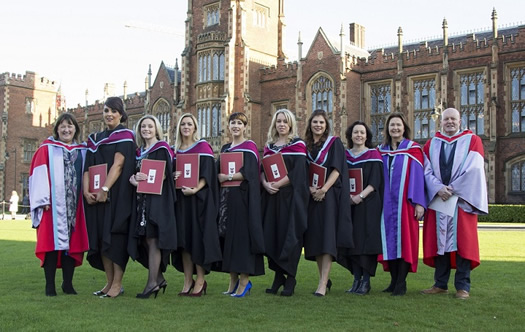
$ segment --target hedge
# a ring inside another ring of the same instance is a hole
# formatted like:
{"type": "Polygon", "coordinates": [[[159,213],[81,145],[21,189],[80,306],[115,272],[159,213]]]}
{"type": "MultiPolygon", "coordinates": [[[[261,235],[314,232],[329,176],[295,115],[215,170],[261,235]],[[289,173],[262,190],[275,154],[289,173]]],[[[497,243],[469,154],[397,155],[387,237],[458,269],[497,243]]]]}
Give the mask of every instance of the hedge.
{"type": "Polygon", "coordinates": [[[489,204],[489,214],[487,215],[479,216],[479,222],[498,222],[521,223],[525,223],[525,205],[509,205],[493,204],[489,204]]]}

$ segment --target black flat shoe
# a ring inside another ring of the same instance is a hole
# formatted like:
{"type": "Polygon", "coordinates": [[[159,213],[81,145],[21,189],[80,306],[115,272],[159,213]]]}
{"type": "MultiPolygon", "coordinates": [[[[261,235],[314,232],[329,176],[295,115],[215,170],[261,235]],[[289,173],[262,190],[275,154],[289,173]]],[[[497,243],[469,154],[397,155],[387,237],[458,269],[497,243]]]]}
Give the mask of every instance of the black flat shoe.
{"type": "Polygon", "coordinates": [[[356,293],[354,292],[358,289],[361,282],[361,280],[354,280],[354,281],[351,288],[345,291],[347,293],[356,293]]]}
{"type": "Polygon", "coordinates": [[[357,295],[365,295],[369,293],[371,289],[370,282],[368,281],[362,281],[359,286],[358,289],[356,289],[354,293],[357,295]]]}
{"type": "Polygon", "coordinates": [[[405,295],[407,290],[406,285],[406,281],[401,283],[396,284],[396,285],[391,295],[392,296],[401,296],[405,295]]]}
{"type": "Polygon", "coordinates": [[[392,293],[394,290],[395,286],[394,284],[390,284],[388,287],[381,291],[387,293],[392,293]]]}
{"type": "Polygon", "coordinates": [[[121,287],[119,294],[115,296],[112,296],[106,293],[102,293],[104,294],[98,297],[100,298],[115,298],[123,294],[124,294],[124,289],[125,288],[121,287]]]}
{"type": "Polygon", "coordinates": [[[66,287],[63,283],[61,287],[64,293],[66,294],[73,295],[77,295],[77,293],[73,287],[72,285],[66,287]]]}
{"type": "Polygon", "coordinates": [[[46,284],[45,295],[48,296],[57,296],[56,290],[54,286],[55,285],[47,286],[46,284]]]}
{"type": "Polygon", "coordinates": [[[317,297],[323,297],[326,295],[316,292],[314,292],[313,295],[317,297]]]}
{"type": "Polygon", "coordinates": [[[96,296],[102,296],[107,294],[105,293],[101,290],[93,292],[93,295],[96,296]]]}

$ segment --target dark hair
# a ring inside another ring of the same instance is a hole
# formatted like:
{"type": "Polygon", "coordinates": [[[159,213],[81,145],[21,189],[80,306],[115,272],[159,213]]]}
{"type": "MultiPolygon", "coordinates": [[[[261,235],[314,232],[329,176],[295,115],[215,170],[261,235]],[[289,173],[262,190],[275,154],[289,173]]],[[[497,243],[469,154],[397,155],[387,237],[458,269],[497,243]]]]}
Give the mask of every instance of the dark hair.
{"type": "Polygon", "coordinates": [[[108,107],[119,112],[121,116],[120,123],[124,122],[127,120],[128,116],[124,108],[124,105],[122,99],[118,97],[110,97],[106,99],[105,104],[108,107]]]}
{"type": "Polygon", "coordinates": [[[229,123],[234,120],[238,119],[246,126],[248,123],[248,119],[245,113],[239,112],[234,112],[236,113],[232,113],[229,117],[228,122],[229,123]]]}
{"type": "Polygon", "coordinates": [[[404,128],[403,138],[410,139],[411,135],[411,131],[409,127],[405,117],[402,113],[396,112],[395,113],[391,113],[387,118],[386,123],[384,129],[384,144],[386,144],[390,146],[392,146],[392,139],[389,133],[389,129],[388,129],[390,121],[394,118],[400,118],[403,124],[404,128]]]}
{"type": "Polygon", "coordinates": [[[328,117],[326,111],[322,110],[323,109],[319,109],[314,111],[313,111],[311,115],[308,120],[307,126],[305,134],[305,142],[308,149],[308,150],[312,150],[312,149],[314,145],[314,141],[313,134],[311,128],[311,124],[314,117],[318,116],[322,116],[325,120],[326,126],[325,130],[318,144],[324,144],[324,143],[328,137],[328,135],[330,132],[330,125],[328,117]]]}
{"type": "Polygon", "coordinates": [[[57,119],[55,123],[55,125],[53,129],[53,135],[54,139],[59,140],[58,129],[59,125],[66,121],[69,123],[74,125],[75,129],[75,133],[73,139],[73,141],[77,141],[80,134],[80,129],[77,121],[73,114],[69,113],[62,113],[57,119]]]}
{"type": "Polygon", "coordinates": [[[352,137],[353,130],[356,125],[360,125],[364,126],[366,132],[366,136],[365,145],[368,148],[373,148],[372,143],[373,134],[369,127],[367,126],[365,122],[361,121],[356,121],[348,127],[345,133],[346,138],[347,142],[349,148],[353,148],[353,144],[352,137]]]}

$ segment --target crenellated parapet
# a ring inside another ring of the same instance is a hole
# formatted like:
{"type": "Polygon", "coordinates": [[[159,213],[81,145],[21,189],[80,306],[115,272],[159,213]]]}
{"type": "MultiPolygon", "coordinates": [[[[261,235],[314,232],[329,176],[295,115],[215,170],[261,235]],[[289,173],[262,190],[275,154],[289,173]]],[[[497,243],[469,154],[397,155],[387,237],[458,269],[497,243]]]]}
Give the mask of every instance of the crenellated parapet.
{"type": "MultiPolygon", "coordinates": [[[[96,100],[94,104],[83,106],[79,104],[74,108],[67,109],[67,113],[68,112],[74,113],[77,117],[81,115],[82,116],[87,113],[89,115],[103,112],[102,111],[104,106],[104,101],[96,100]]],[[[136,93],[128,95],[124,102],[126,110],[144,106],[146,98],[146,94],[143,92],[136,92],[136,93]]]]}
{"type": "Polygon", "coordinates": [[[299,65],[298,61],[290,62],[279,61],[277,65],[268,66],[264,66],[260,68],[261,79],[268,80],[284,78],[296,75],[299,65]]]}
{"type": "Polygon", "coordinates": [[[401,54],[398,53],[399,47],[395,46],[373,50],[370,50],[370,56],[366,58],[357,58],[352,67],[357,70],[381,70],[390,68],[400,60],[403,61],[404,66],[441,61],[440,59],[447,53],[450,59],[459,58],[473,55],[478,56],[491,55],[493,45],[497,45],[500,50],[517,48],[522,49],[525,45],[525,25],[500,29],[498,37],[493,38],[493,31],[482,31],[448,37],[446,45],[443,39],[436,39],[403,45],[401,54]]]}
{"type": "Polygon", "coordinates": [[[38,76],[35,72],[30,71],[26,71],[24,75],[6,72],[0,74],[0,85],[9,85],[15,87],[19,87],[23,88],[34,89],[52,92],[57,92],[59,84],[55,81],[42,76],[38,76]]]}

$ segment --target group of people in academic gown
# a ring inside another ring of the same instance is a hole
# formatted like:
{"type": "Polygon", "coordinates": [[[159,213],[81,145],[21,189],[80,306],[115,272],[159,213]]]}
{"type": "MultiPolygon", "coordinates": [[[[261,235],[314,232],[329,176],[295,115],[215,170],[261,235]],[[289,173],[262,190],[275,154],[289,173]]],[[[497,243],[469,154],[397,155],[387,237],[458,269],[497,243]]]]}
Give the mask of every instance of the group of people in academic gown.
{"type": "Polygon", "coordinates": [[[209,143],[200,139],[197,119],[189,113],[178,118],[175,152],[162,139],[163,135],[159,120],[149,114],[139,120],[135,133],[121,126],[127,117],[122,100],[113,96],[106,101],[103,114],[106,130],[89,135],[87,144],[77,144],[79,129],[75,118],[66,113],[57,119],[53,134],[36,152],[31,165],[30,186],[32,220],[37,232],[36,254],[45,270],[47,296],[56,296],[54,281],[56,268],[62,266],[64,279],[62,287],[65,293],[76,294],[72,282],[74,267],[80,265],[86,250],[88,263],[106,273],[106,285],[93,294],[102,297],[116,297],[123,293],[122,279],[129,256],[148,268],[148,280],[139,298],[147,298],[168,287],[163,275],[170,261],[184,276],[184,284],[179,295],[199,297],[207,293],[205,275],[213,270],[229,273],[231,281],[225,294],[240,298],[249,294],[252,287],[249,277],[264,274],[263,254],[268,257],[268,267],[275,272],[273,282],[267,293],[288,296],[294,294],[298,264],[304,247],[306,260],[316,260],[320,280],[313,295],[325,296],[333,284],[329,277],[332,261],[338,262],[354,275],[354,282],[347,292],[362,295],[370,292],[370,277],[374,276],[378,261],[391,275],[391,284],[383,291],[398,295],[405,295],[407,273],[417,271],[419,232],[419,222],[425,213],[424,236],[424,263],[436,268],[434,285],[421,293],[428,294],[446,293],[451,268],[457,268],[455,284],[458,298],[469,298],[471,270],[480,264],[476,227],[477,215],[488,213],[481,139],[468,130],[460,131],[460,113],[454,109],[444,110],[442,120],[443,131],[427,142],[424,149],[410,138],[410,128],[401,113],[392,113],[387,117],[384,143],[375,150],[371,145],[372,133],[364,122],[356,121],[346,131],[347,151],[338,137],[329,136],[330,122],[324,110],[314,111],[309,118],[304,142],[298,135],[295,117],[288,109],[278,110],[273,116],[263,157],[281,153],[288,174],[277,182],[267,181],[255,143],[244,138],[248,120],[244,113],[232,113],[227,123],[233,141],[222,147],[221,153],[242,152],[243,165],[237,172],[225,174],[209,143]],[[161,195],[138,193],[136,187],[148,177],[140,170],[145,158],[165,162],[161,195]],[[174,171],[177,157],[189,153],[199,155],[199,181],[196,187],[174,187],[181,171],[174,171]],[[104,164],[108,175],[98,192],[90,192],[90,167],[104,164]],[[308,168],[313,163],[326,168],[326,176],[320,188],[309,182],[308,168]],[[362,191],[349,194],[348,169],[360,169],[362,173],[362,191]],[[453,213],[446,214],[433,204],[436,199],[452,206],[453,213]],[[228,181],[237,181],[238,185],[228,186],[228,181]]]}

